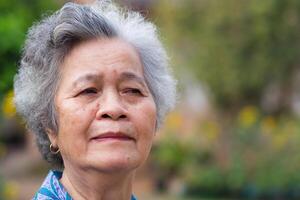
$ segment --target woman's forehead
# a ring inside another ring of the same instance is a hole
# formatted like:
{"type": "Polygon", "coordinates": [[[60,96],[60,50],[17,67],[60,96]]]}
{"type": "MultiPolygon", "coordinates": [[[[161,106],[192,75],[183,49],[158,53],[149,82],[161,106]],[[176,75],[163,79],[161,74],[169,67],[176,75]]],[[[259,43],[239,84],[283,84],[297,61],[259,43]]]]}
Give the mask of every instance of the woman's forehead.
{"type": "Polygon", "coordinates": [[[72,48],[70,52],[66,56],[64,60],[64,64],[69,62],[73,64],[79,61],[85,62],[89,62],[95,60],[95,59],[99,62],[104,64],[108,63],[110,64],[113,62],[134,62],[140,64],[140,59],[138,53],[134,47],[129,43],[117,38],[111,38],[107,39],[95,39],[82,42],[72,48]]]}
{"type": "MultiPolygon", "coordinates": [[[[119,39],[105,39],[101,40],[97,39],[84,42],[74,47],[65,58],[61,66],[61,71],[62,78],[67,77],[78,80],[85,79],[91,79],[95,75],[99,76],[99,77],[108,72],[118,74],[122,74],[122,78],[131,79],[135,77],[139,77],[143,78],[143,68],[138,54],[136,50],[129,44],[119,39]]],[[[137,81],[139,78],[136,78],[137,81]]]]}

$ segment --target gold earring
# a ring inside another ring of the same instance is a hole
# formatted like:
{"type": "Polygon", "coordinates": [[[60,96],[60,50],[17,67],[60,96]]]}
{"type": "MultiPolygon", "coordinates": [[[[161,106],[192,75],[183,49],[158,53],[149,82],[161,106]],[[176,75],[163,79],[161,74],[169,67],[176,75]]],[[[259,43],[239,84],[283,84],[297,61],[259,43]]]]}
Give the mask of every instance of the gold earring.
{"type": "Polygon", "coordinates": [[[54,154],[58,154],[60,152],[59,148],[55,149],[54,148],[52,144],[52,142],[49,147],[51,153],[54,154]]]}

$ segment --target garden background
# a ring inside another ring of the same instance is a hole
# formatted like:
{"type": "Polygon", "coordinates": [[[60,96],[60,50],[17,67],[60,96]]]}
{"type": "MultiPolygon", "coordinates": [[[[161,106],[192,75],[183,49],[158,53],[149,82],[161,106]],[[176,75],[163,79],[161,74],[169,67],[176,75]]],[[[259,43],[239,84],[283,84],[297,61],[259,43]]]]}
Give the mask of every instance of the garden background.
{"type": "MultiPolygon", "coordinates": [[[[150,158],[138,173],[135,185],[135,191],[141,199],[176,199],[172,196],[184,199],[300,199],[300,22],[300,0],[226,0],[222,1],[214,0],[119,0],[123,4],[139,11],[158,26],[161,38],[168,50],[172,67],[178,80],[179,96],[177,108],[167,117],[165,125],[157,135],[150,158]]],[[[43,15],[51,13],[62,5],[65,1],[53,0],[44,1],[38,0],[0,0],[0,177],[0,199],[29,199],[41,183],[49,167],[41,158],[35,147],[33,137],[25,131],[23,121],[16,115],[13,103],[13,77],[16,72],[24,39],[28,28],[43,15]]]]}

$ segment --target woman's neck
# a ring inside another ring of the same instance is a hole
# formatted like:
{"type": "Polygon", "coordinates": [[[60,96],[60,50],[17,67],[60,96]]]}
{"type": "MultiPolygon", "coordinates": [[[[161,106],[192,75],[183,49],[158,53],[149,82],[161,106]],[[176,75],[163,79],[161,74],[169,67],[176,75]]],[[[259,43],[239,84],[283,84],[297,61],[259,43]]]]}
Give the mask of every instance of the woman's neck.
{"type": "Polygon", "coordinates": [[[75,200],[116,200],[114,199],[123,200],[130,200],[132,192],[132,184],[134,176],[134,172],[118,174],[119,173],[104,173],[94,170],[69,170],[66,169],[63,171],[63,175],[60,181],[71,196],[75,200]]]}

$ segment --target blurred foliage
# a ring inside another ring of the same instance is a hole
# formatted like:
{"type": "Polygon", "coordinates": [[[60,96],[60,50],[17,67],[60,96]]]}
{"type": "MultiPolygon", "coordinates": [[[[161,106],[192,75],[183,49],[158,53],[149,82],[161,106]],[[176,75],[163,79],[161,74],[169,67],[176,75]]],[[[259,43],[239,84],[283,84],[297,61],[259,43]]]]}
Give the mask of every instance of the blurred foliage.
{"type": "Polygon", "coordinates": [[[0,161],[6,154],[6,147],[0,140],[0,161]]]}
{"type": "Polygon", "coordinates": [[[5,93],[12,89],[13,83],[13,77],[17,69],[18,62],[20,58],[21,50],[25,37],[28,27],[32,25],[33,22],[38,20],[41,16],[43,14],[49,10],[54,10],[58,7],[58,3],[54,1],[27,0],[0,0],[0,36],[1,34],[0,43],[0,61],[1,65],[0,70],[0,102],[2,102],[5,93]]]}
{"type": "Polygon", "coordinates": [[[13,102],[13,99],[14,95],[13,90],[11,90],[4,96],[3,100],[2,109],[4,117],[9,118],[11,118],[16,115],[16,110],[15,106],[13,102]]]}
{"type": "MultiPolygon", "coordinates": [[[[0,175],[0,199],[8,199],[13,200],[18,199],[19,194],[18,193],[19,189],[16,183],[8,181],[5,181],[0,175]]],[[[1,152],[0,153],[0,160],[2,157],[1,152]]],[[[2,146],[0,146],[0,152],[1,150],[1,148],[2,146]]],[[[1,142],[0,144],[1,145],[1,142]]]]}
{"type": "Polygon", "coordinates": [[[248,104],[258,105],[261,101],[265,88],[271,84],[276,83],[281,91],[286,90],[280,100],[280,104],[273,112],[285,111],[285,102],[288,90],[292,87],[291,77],[299,69],[300,47],[300,0],[268,0],[264,1],[256,0],[229,0],[225,1],[211,0],[197,0],[177,1],[161,0],[154,9],[155,17],[162,30],[165,41],[174,51],[175,64],[180,72],[183,69],[192,70],[197,78],[210,89],[214,101],[219,108],[227,111],[248,104]]]}
{"type": "MultiPolygon", "coordinates": [[[[33,22],[38,20],[47,10],[55,10],[58,6],[58,2],[52,1],[28,0],[0,0],[0,64],[1,62],[0,71],[0,119],[4,117],[7,118],[15,117],[15,108],[13,104],[13,93],[12,89],[13,85],[13,77],[17,70],[17,67],[20,57],[22,45],[24,41],[27,30],[32,24],[33,22]]],[[[16,199],[20,196],[19,192],[18,184],[2,179],[0,175],[0,199],[16,199]]],[[[6,156],[7,150],[6,144],[2,143],[3,134],[0,134],[0,161],[6,156]]],[[[2,122],[0,122],[0,126],[2,132],[2,122]]]]}
{"type": "Polygon", "coordinates": [[[215,128],[206,128],[209,126],[218,126],[219,121],[209,120],[195,121],[193,133],[189,134],[190,130],[180,126],[175,132],[171,124],[167,123],[163,131],[164,136],[160,138],[160,142],[154,149],[152,157],[153,162],[159,170],[157,173],[167,182],[177,175],[182,180],[185,186],[185,194],[215,197],[257,198],[270,199],[280,198],[283,199],[300,199],[300,177],[299,173],[300,165],[300,120],[289,116],[284,116],[277,118],[263,114],[263,112],[256,107],[251,105],[242,108],[233,120],[234,124],[226,135],[228,143],[226,148],[220,148],[224,143],[222,134],[218,133],[215,128]],[[209,140],[211,134],[216,136],[209,140]],[[172,133],[168,132],[173,129],[172,133]]]}
{"type": "Polygon", "coordinates": [[[182,121],[175,125],[167,120],[166,127],[162,132],[166,135],[154,150],[154,157],[161,174],[168,174],[171,168],[181,178],[185,185],[187,194],[198,194],[212,196],[223,196],[271,199],[300,199],[300,177],[298,172],[300,168],[300,119],[291,112],[293,108],[292,104],[299,101],[294,96],[299,94],[300,54],[300,0],[268,0],[264,1],[254,0],[230,0],[226,1],[210,0],[196,0],[176,1],[161,0],[154,9],[153,18],[160,27],[163,39],[170,49],[173,62],[178,74],[189,72],[203,85],[209,89],[209,97],[213,107],[213,117],[198,119],[186,115],[188,108],[181,108],[182,121]]]}
{"type": "Polygon", "coordinates": [[[3,199],[15,200],[18,199],[18,198],[20,194],[18,193],[19,189],[16,183],[12,182],[5,182],[2,180],[0,180],[0,198],[3,199]]]}

